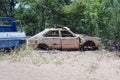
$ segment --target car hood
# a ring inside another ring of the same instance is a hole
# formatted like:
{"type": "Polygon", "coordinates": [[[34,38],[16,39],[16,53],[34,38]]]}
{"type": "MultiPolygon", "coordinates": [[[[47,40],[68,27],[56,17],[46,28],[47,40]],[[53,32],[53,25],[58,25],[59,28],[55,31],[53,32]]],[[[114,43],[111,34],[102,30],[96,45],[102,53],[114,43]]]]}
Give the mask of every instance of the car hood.
{"type": "Polygon", "coordinates": [[[82,34],[76,34],[76,36],[80,36],[79,37],[84,39],[87,40],[99,40],[100,42],[101,38],[97,37],[90,36],[82,34]]]}

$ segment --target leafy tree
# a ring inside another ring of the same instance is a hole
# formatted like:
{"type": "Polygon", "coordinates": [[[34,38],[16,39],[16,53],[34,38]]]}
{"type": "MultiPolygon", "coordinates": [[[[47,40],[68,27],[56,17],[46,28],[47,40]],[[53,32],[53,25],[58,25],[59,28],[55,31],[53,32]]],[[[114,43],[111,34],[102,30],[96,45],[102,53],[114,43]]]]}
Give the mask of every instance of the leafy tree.
{"type": "Polygon", "coordinates": [[[28,1],[22,0],[17,0],[19,5],[18,8],[14,8],[16,0],[13,0],[14,4],[9,4],[9,6],[6,6],[5,4],[11,3],[10,2],[8,2],[12,0],[3,0],[5,1],[0,1],[0,7],[1,11],[0,12],[2,16],[12,16],[16,18],[21,20],[23,24],[25,30],[28,35],[33,35],[37,33],[46,28],[53,27],[56,25],[62,25],[67,26],[77,33],[87,34],[89,35],[96,36],[104,38],[113,39],[117,41],[120,41],[120,13],[120,1],[118,0],[26,0],[28,1]],[[5,15],[4,15],[1,13],[5,13],[5,15]],[[4,8],[3,6],[4,4],[5,6],[4,8]],[[9,7],[12,6],[11,8],[9,7]]]}
{"type": "Polygon", "coordinates": [[[11,13],[14,9],[16,2],[16,0],[0,0],[0,16],[7,16],[11,15],[11,13]]]}

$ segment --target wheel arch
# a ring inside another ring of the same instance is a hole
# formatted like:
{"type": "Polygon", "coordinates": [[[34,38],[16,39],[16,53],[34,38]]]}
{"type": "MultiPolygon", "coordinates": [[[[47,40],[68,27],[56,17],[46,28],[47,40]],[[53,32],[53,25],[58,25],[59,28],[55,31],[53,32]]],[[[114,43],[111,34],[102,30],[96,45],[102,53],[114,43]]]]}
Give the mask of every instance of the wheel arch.
{"type": "Polygon", "coordinates": [[[84,50],[98,50],[98,48],[95,43],[94,41],[88,40],[90,41],[86,41],[82,46],[81,49],[84,50]],[[88,48],[84,48],[86,47],[84,46],[88,46],[88,48]],[[93,48],[89,48],[91,46],[93,48]]]}
{"type": "Polygon", "coordinates": [[[43,43],[39,43],[37,47],[38,49],[42,49],[45,50],[49,48],[50,48],[47,44],[43,43]]]}
{"type": "Polygon", "coordinates": [[[94,45],[95,46],[96,46],[95,42],[91,40],[87,40],[89,41],[86,41],[82,44],[84,45],[89,43],[93,43],[94,45]]]}

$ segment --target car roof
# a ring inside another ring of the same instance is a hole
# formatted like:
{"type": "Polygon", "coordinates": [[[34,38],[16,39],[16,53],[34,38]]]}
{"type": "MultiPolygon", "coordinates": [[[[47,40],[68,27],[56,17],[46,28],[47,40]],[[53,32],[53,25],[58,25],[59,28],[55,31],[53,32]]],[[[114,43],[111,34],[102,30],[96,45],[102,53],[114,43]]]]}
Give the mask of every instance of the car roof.
{"type": "Polygon", "coordinates": [[[71,30],[67,27],[57,27],[55,28],[47,28],[44,30],[71,30]]]}

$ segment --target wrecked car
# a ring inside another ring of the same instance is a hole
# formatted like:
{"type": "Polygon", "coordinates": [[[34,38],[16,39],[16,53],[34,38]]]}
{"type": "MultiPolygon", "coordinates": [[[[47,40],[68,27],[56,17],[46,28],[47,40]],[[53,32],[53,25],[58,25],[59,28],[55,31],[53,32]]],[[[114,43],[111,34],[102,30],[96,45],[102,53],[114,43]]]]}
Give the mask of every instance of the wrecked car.
{"type": "Polygon", "coordinates": [[[28,39],[28,44],[33,47],[35,48],[44,49],[44,50],[49,49],[59,49],[61,50],[74,49],[90,50],[94,50],[98,49],[100,45],[100,41],[101,39],[97,37],[85,36],[81,34],[76,34],[71,31],[68,27],[58,26],[55,28],[48,28],[28,39]]]}

